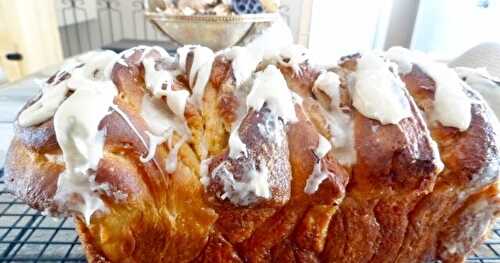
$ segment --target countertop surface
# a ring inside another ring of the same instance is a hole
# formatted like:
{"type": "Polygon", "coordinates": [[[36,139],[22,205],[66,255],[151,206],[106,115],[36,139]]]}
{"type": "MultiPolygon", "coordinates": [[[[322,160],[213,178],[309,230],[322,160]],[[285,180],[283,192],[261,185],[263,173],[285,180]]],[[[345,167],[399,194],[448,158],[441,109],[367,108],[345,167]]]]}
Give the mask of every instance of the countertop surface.
{"type": "Polygon", "coordinates": [[[44,78],[46,76],[39,74],[37,74],[20,81],[10,84],[6,84],[0,87],[0,169],[3,167],[5,155],[13,135],[14,131],[13,123],[17,115],[20,110],[28,100],[36,95],[40,89],[36,79],[44,78]]]}

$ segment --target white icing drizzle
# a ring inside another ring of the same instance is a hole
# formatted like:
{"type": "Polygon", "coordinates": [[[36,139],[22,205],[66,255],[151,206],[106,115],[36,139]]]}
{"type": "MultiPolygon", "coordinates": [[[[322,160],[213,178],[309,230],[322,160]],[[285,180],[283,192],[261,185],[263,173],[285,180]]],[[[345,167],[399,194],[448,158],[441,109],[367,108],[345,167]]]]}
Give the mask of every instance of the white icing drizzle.
{"type": "Polygon", "coordinates": [[[242,141],[239,135],[239,128],[243,118],[241,118],[233,127],[228,141],[229,147],[229,157],[235,159],[239,157],[241,153],[245,156],[248,156],[247,148],[246,144],[242,141]]]}
{"type": "Polygon", "coordinates": [[[308,60],[309,57],[307,49],[305,47],[298,45],[291,45],[282,49],[279,55],[278,62],[279,63],[284,66],[291,67],[294,71],[294,73],[300,75],[301,71],[300,64],[308,60]]]}
{"type": "Polygon", "coordinates": [[[270,113],[266,115],[265,114],[263,121],[265,122],[261,123],[257,123],[257,126],[260,133],[266,140],[271,141],[277,142],[278,141],[283,141],[283,133],[277,131],[282,131],[284,127],[283,128],[283,124],[274,113],[270,113]]]}
{"type": "MultiPolygon", "coordinates": [[[[172,138],[174,129],[184,135],[189,134],[187,127],[183,123],[185,108],[190,95],[188,91],[184,90],[173,90],[173,83],[178,70],[169,71],[157,66],[157,62],[163,62],[171,64],[175,63],[174,59],[162,48],[158,47],[138,47],[125,52],[124,57],[130,56],[136,49],[143,49],[142,57],[140,59],[144,67],[146,88],[151,92],[152,96],[145,95],[143,99],[141,115],[148,125],[149,131],[146,131],[149,141],[147,145],[148,152],[147,156],[140,156],[141,162],[148,162],[152,160],[156,152],[157,146],[172,138]],[[153,50],[159,53],[160,58],[156,59],[150,56],[153,50]],[[167,108],[161,98],[166,97],[167,108]]],[[[171,156],[177,157],[176,153],[170,154],[166,161],[167,172],[171,172],[171,156]]],[[[133,126],[125,115],[123,116],[132,128],[133,126]]],[[[143,142],[145,141],[140,134],[136,132],[143,142]]],[[[175,172],[175,162],[173,166],[175,172]]],[[[175,152],[179,149],[170,152],[175,152]]]]}
{"type": "Polygon", "coordinates": [[[209,170],[209,164],[211,163],[212,159],[213,158],[209,158],[207,159],[203,159],[200,163],[200,181],[205,188],[209,186],[210,181],[209,170]]]}
{"type": "Polygon", "coordinates": [[[147,46],[141,45],[136,47],[129,49],[129,51],[125,51],[124,57],[127,58],[133,54],[136,50],[143,50],[142,54],[138,62],[142,62],[146,57],[148,57],[153,50],[159,53],[160,57],[166,59],[172,63],[173,59],[166,51],[166,50],[161,47],[157,46],[147,46]]]}
{"type": "Polygon", "coordinates": [[[315,155],[319,158],[321,159],[322,158],[330,151],[332,147],[329,141],[324,137],[320,135],[319,136],[319,142],[317,147],[314,151],[315,155]]]}
{"type": "MultiPolygon", "coordinates": [[[[142,60],[145,70],[145,78],[146,86],[151,92],[155,98],[159,98],[166,96],[167,105],[179,118],[183,119],[187,101],[190,95],[187,90],[173,90],[173,85],[175,72],[171,72],[167,70],[157,69],[156,64],[157,60],[147,57],[142,60]]],[[[162,59],[166,60],[169,63],[173,63],[173,59],[161,48],[157,48],[156,51],[162,50],[163,52],[162,59]]]]}
{"type": "Polygon", "coordinates": [[[327,179],[329,175],[328,173],[322,171],[321,159],[319,162],[315,164],[312,174],[308,177],[304,191],[305,193],[310,195],[315,193],[319,188],[319,187],[323,181],[327,179]]]}
{"type": "Polygon", "coordinates": [[[114,62],[112,66],[107,67],[105,71],[107,75],[111,76],[112,71],[115,64],[118,64],[127,67],[129,66],[125,60],[129,58],[137,51],[142,50],[142,54],[137,63],[143,63],[144,61],[153,50],[157,51],[162,59],[164,59],[168,62],[173,62],[174,60],[162,47],[156,46],[148,46],[140,45],[123,51],[116,56],[114,62]]]}
{"type": "Polygon", "coordinates": [[[467,130],[471,121],[471,101],[464,91],[463,83],[455,72],[444,64],[431,61],[429,58],[422,53],[408,50],[400,47],[395,47],[390,49],[386,53],[386,57],[395,61],[401,69],[405,69],[401,72],[409,72],[413,64],[417,64],[425,73],[435,81],[436,87],[434,97],[434,109],[430,114],[430,118],[439,122],[444,126],[457,128],[461,131],[467,130]]]}
{"type": "MultiPolygon", "coordinates": [[[[153,46],[152,45],[151,50],[154,50],[160,54],[160,57],[169,60],[167,61],[171,63],[175,62],[175,58],[169,55],[167,51],[163,48],[159,46],[153,46]]],[[[147,49],[147,46],[146,47],[147,49]]]]}
{"type": "Polygon", "coordinates": [[[456,67],[455,70],[459,76],[461,78],[472,88],[478,91],[487,102],[492,109],[495,113],[497,117],[500,117],[500,79],[494,77],[490,75],[486,68],[476,68],[456,67]]]}
{"type": "Polygon", "coordinates": [[[112,104],[117,91],[114,85],[111,81],[95,81],[93,86],[74,86],[75,92],[63,102],[57,111],[54,117],[54,127],[56,134],[57,141],[63,152],[66,170],[59,176],[57,192],[54,199],[65,201],[73,194],[77,194],[83,199],[83,203],[79,202],[75,203],[65,202],[69,209],[81,212],[84,216],[88,225],[90,223],[90,219],[94,212],[98,210],[105,210],[105,206],[99,196],[96,192],[99,187],[95,182],[95,173],[99,161],[103,155],[103,150],[105,131],[98,131],[99,122],[109,113],[109,109],[112,104]]]}
{"type": "Polygon", "coordinates": [[[173,144],[173,136],[170,136],[169,141],[169,146],[170,150],[167,157],[165,164],[165,168],[168,173],[172,173],[176,171],[177,165],[177,156],[181,146],[185,143],[187,139],[186,137],[182,137],[175,145],[171,145],[173,144]]]}
{"type": "Polygon", "coordinates": [[[422,54],[419,54],[418,51],[413,51],[413,52],[407,49],[402,47],[396,46],[397,47],[392,47],[385,52],[385,57],[390,60],[396,62],[398,66],[398,72],[402,74],[406,74],[410,73],[413,67],[414,59],[415,61],[414,57],[418,56],[422,56],[422,54]]]}
{"type": "Polygon", "coordinates": [[[296,122],[297,118],[295,112],[295,108],[292,94],[287,85],[286,81],[280,71],[273,65],[269,65],[264,71],[258,73],[254,81],[253,86],[246,99],[247,108],[251,108],[258,112],[267,102],[267,107],[286,123],[291,122],[296,122]]]}
{"type": "Polygon", "coordinates": [[[257,53],[253,52],[248,48],[236,46],[223,51],[223,53],[228,59],[232,60],[231,65],[232,65],[233,73],[236,83],[236,87],[238,87],[251,78],[253,73],[263,58],[257,53]]]}
{"type": "Polygon", "coordinates": [[[60,70],[56,73],[54,79],[54,83],[58,81],[67,73],[71,73],[76,67],[80,66],[85,63],[85,61],[99,53],[97,52],[89,52],[91,53],[75,58],[69,59],[63,63],[60,70]]]}
{"type": "Polygon", "coordinates": [[[457,128],[461,131],[467,130],[471,122],[472,117],[471,110],[471,101],[464,91],[463,85],[464,85],[456,73],[445,65],[440,63],[431,63],[424,65],[418,64],[436,83],[436,88],[434,96],[434,107],[431,118],[438,121],[444,126],[457,128]]]}
{"type": "MultiPolygon", "coordinates": [[[[193,45],[186,45],[182,47],[177,49],[178,62],[181,69],[185,72],[187,72],[187,59],[190,52],[191,52],[198,47],[200,47],[201,46],[193,45]]],[[[190,76],[187,77],[190,79],[190,76]]]]}
{"type": "Polygon", "coordinates": [[[165,167],[167,172],[171,173],[176,171],[177,152],[181,146],[187,139],[189,131],[184,122],[175,117],[174,113],[165,107],[163,101],[160,99],[151,97],[146,95],[143,99],[141,115],[145,120],[150,132],[147,132],[149,139],[148,155],[145,157],[141,157],[141,162],[147,162],[153,160],[157,146],[169,140],[170,148],[171,149],[167,158],[165,167]],[[171,145],[174,130],[182,134],[183,139],[174,146],[171,145]]]}
{"type": "Polygon", "coordinates": [[[318,159],[318,160],[315,164],[312,174],[309,177],[306,182],[306,185],[303,191],[307,194],[312,194],[316,192],[323,181],[329,177],[329,171],[323,171],[322,164],[322,160],[332,148],[332,146],[326,138],[319,134],[319,140],[318,145],[316,149],[314,149],[314,153],[318,159]]]}
{"type": "MultiPolygon", "coordinates": [[[[264,72],[258,73],[254,81],[252,89],[247,97],[247,108],[259,111],[266,102],[268,107],[286,122],[297,120],[295,113],[293,98],[291,92],[288,88],[285,79],[279,71],[274,65],[269,65],[264,72]]],[[[232,127],[232,131],[229,138],[229,157],[235,159],[237,158],[242,154],[247,157],[247,147],[241,139],[239,135],[239,128],[243,118],[239,118],[239,121],[232,127]]]]}
{"type": "MultiPolygon", "coordinates": [[[[154,134],[149,131],[144,131],[148,137],[149,142],[147,145],[144,139],[140,134],[135,127],[131,122],[124,112],[123,112],[115,106],[113,109],[119,113],[126,121],[147,148],[148,149],[148,153],[145,157],[143,156],[140,157],[140,161],[144,163],[151,161],[155,157],[157,147],[173,137],[173,131],[174,127],[164,126],[167,129],[162,135],[158,136],[154,134]]],[[[187,140],[187,136],[184,136],[181,142],[175,145],[173,150],[171,146],[171,150],[167,158],[165,167],[167,172],[175,172],[176,167],[176,163],[172,164],[172,162],[176,162],[177,157],[177,153],[181,145],[187,140]]],[[[149,119],[150,123],[155,120],[149,119]]],[[[150,110],[148,107],[148,113],[150,110]]],[[[162,129],[161,127],[157,129],[162,129]]]]}
{"type": "Polygon", "coordinates": [[[141,141],[146,148],[148,145],[133,123],[132,123],[130,119],[117,105],[113,104],[111,107],[127,124],[141,141]]]}
{"type": "Polygon", "coordinates": [[[325,71],[320,74],[316,80],[314,84],[314,89],[318,89],[324,92],[324,93],[330,97],[332,106],[333,105],[339,105],[340,103],[340,79],[338,75],[336,73],[328,71],[325,71]]]}
{"type": "Polygon", "coordinates": [[[199,145],[199,151],[200,159],[203,160],[207,159],[208,155],[208,150],[207,141],[205,136],[202,136],[201,141],[199,145]]]}
{"type": "Polygon", "coordinates": [[[215,56],[212,50],[208,48],[200,46],[185,46],[177,50],[179,57],[179,63],[182,70],[187,71],[187,58],[189,53],[192,52],[193,54],[193,58],[192,63],[189,74],[189,84],[192,91],[192,99],[195,105],[200,106],[201,104],[205,89],[210,77],[212,66],[215,56]]]}
{"type": "Polygon", "coordinates": [[[104,51],[90,54],[81,59],[86,64],[82,67],[74,68],[82,63],[80,62],[74,62],[68,63],[59,71],[55,75],[53,83],[57,83],[65,73],[71,74],[71,77],[54,85],[50,85],[44,82],[42,84],[42,96],[33,104],[22,112],[18,119],[19,126],[26,127],[40,124],[53,117],[61,103],[64,101],[69,90],[75,90],[73,87],[84,86],[86,82],[90,86],[93,80],[109,79],[111,77],[107,73],[106,68],[113,66],[117,54],[111,51],[104,51]]]}
{"type": "Polygon", "coordinates": [[[120,201],[126,201],[128,197],[128,194],[120,190],[119,190],[112,192],[112,197],[115,199],[113,200],[120,201]]]}
{"type": "MultiPolygon", "coordinates": [[[[295,112],[294,99],[292,93],[288,88],[286,81],[280,71],[273,65],[269,65],[263,72],[259,72],[254,80],[252,88],[249,94],[248,94],[246,102],[248,110],[253,109],[258,112],[267,102],[267,106],[276,116],[281,118],[285,123],[298,121],[295,112]]],[[[232,127],[232,131],[229,138],[229,157],[235,159],[241,154],[247,157],[247,147],[240,137],[238,131],[243,118],[240,118],[238,122],[232,127]]]]}
{"type": "Polygon", "coordinates": [[[184,119],[184,114],[187,102],[188,99],[190,95],[188,91],[186,90],[167,90],[167,104],[172,111],[175,115],[182,119],[184,119]]]}
{"type": "MultiPolygon", "coordinates": [[[[433,162],[436,168],[436,173],[438,174],[442,172],[444,168],[444,164],[442,161],[438,145],[436,141],[432,138],[431,133],[427,125],[424,125],[424,129],[423,130],[429,142],[429,147],[430,145],[434,157],[433,162]]],[[[422,114],[418,114],[414,117],[418,120],[419,123],[425,123],[425,112],[422,112],[422,114]]],[[[411,152],[418,153],[419,146],[414,144],[411,146],[415,149],[411,152]]],[[[418,108],[418,106],[414,100],[410,100],[410,102],[412,106],[412,108],[418,108]]],[[[408,139],[406,133],[402,133],[406,136],[405,137],[408,142],[412,141],[413,140],[408,139]]],[[[415,156],[416,159],[419,156],[415,156]]]]}
{"type": "Polygon", "coordinates": [[[232,203],[236,205],[246,206],[257,201],[258,198],[262,198],[267,199],[271,197],[271,193],[268,180],[269,178],[269,169],[264,165],[257,167],[253,161],[251,164],[243,174],[242,178],[236,180],[234,176],[226,167],[225,161],[212,172],[213,178],[218,178],[221,182],[223,186],[223,193],[220,197],[222,200],[227,199],[232,203]]]}
{"type": "MultiPolygon", "coordinates": [[[[252,109],[258,112],[265,105],[270,110],[275,126],[282,122],[286,123],[297,121],[295,110],[296,99],[294,99],[292,93],[288,88],[286,81],[280,71],[274,65],[270,65],[262,72],[257,73],[251,90],[246,99],[247,112],[252,109]],[[282,118],[280,122],[278,118],[282,118]]],[[[234,205],[247,205],[257,201],[258,198],[270,198],[271,194],[268,181],[269,171],[265,165],[259,165],[258,168],[254,161],[246,167],[241,178],[236,179],[232,173],[226,167],[228,162],[224,161],[213,171],[211,176],[215,179],[219,179],[222,183],[224,192],[221,196],[222,199],[229,199],[234,205]]],[[[236,159],[243,155],[248,157],[247,147],[240,137],[238,131],[243,119],[243,117],[233,126],[229,141],[229,158],[236,159]]],[[[264,127],[259,127],[260,133],[269,134],[271,127],[271,123],[265,123],[264,127]]],[[[209,179],[206,176],[201,178],[204,185],[208,184],[209,179]]]]}
{"type": "Polygon", "coordinates": [[[340,106],[341,102],[340,91],[340,81],[338,75],[332,72],[323,72],[314,83],[314,89],[322,90],[325,94],[329,96],[331,101],[329,111],[324,110],[324,114],[327,119],[329,131],[332,136],[330,141],[332,145],[335,159],[342,165],[350,166],[356,162],[356,155],[354,137],[354,124],[350,115],[343,112],[340,106]]]}
{"type": "MultiPolygon", "coordinates": [[[[46,85],[43,89],[41,98],[34,104],[21,114],[19,120],[21,126],[28,126],[38,124],[54,116],[54,128],[57,141],[61,149],[65,167],[65,171],[59,175],[57,190],[53,200],[60,202],[62,206],[71,211],[82,213],[88,225],[91,217],[98,210],[106,210],[105,206],[98,194],[105,186],[95,183],[95,174],[99,162],[103,155],[105,130],[98,131],[98,127],[103,118],[109,114],[109,108],[113,106],[113,101],[118,92],[114,84],[110,79],[111,70],[116,62],[117,54],[111,51],[104,51],[85,57],[85,65],[75,68],[73,63],[55,76],[55,83],[65,74],[61,72],[68,72],[71,77],[53,86],[46,85]],[[69,90],[74,91],[67,99],[66,96],[69,90]]],[[[44,155],[48,160],[57,163],[61,161],[49,155],[44,155]]]]}
{"type": "Polygon", "coordinates": [[[124,59],[123,58],[119,58],[117,61],[117,63],[126,67],[128,67],[128,65],[124,59]]]}
{"type": "Polygon", "coordinates": [[[152,92],[153,96],[158,97],[167,96],[167,90],[171,88],[173,84],[174,78],[169,71],[163,70],[156,70],[156,60],[153,58],[146,58],[142,61],[145,71],[145,81],[146,87],[152,92]],[[165,84],[167,87],[165,90],[163,87],[165,84]]]}
{"type": "Polygon", "coordinates": [[[383,124],[397,124],[399,121],[412,115],[408,100],[404,92],[404,85],[397,75],[389,71],[389,65],[380,57],[373,53],[365,53],[357,62],[357,67],[355,84],[352,91],[353,106],[361,113],[369,118],[378,120],[383,124]]]}
{"type": "Polygon", "coordinates": [[[146,131],[146,133],[149,139],[148,154],[146,157],[140,157],[140,161],[144,163],[151,161],[154,157],[156,150],[157,146],[163,144],[167,139],[169,135],[161,136],[157,136],[153,134],[148,131],[146,131]]]}
{"type": "Polygon", "coordinates": [[[64,165],[64,159],[62,154],[44,154],[44,157],[50,162],[54,163],[58,165],[64,165]]]}
{"type": "MultiPolygon", "coordinates": [[[[257,73],[253,81],[253,85],[246,99],[247,112],[251,109],[258,112],[265,106],[270,110],[269,117],[266,121],[259,129],[263,136],[270,137],[274,133],[277,125],[283,125],[290,122],[297,122],[297,117],[295,111],[295,104],[298,100],[294,97],[292,93],[288,88],[286,81],[280,71],[273,65],[269,65],[264,71],[257,73]]],[[[223,187],[222,199],[227,199],[232,203],[236,205],[248,205],[258,200],[258,198],[263,198],[267,199],[271,197],[271,193],[268,180],[269,176],[268,168],[264,165],[257,165],[253,159],[249,164],[245,165],[241,178],[236,179],[232,173],[227,169],[228,161],[224,161],[214,170],[210,176],[214,179],[218,179],[222,183],[223,187]]],[[[241,139],[238,132],[240,126],[243,118],[239,118],[239,121],[232,127],[232,131],[229,140],[229,158],[234,159],[240,158],[241,154],[248,157],[247,146],[241,139]]],[[[209,175],[202,175],[201,180],[204,185],[208,185],[209,181],[209,175]]]]}
{"type": "Polygon", "coordinates": [[[68,91],[67,85],[67,81],[64,81],[54,86],[46,84],[48,83],[43,83],[42,90],[42,96],[37,101],[22,112],[19,116],[18,121],[19,125],[23,127],[27,127],[40,124],[46,121],[52,117],[55,113],[60,105],[64,100],[68,91]]]}
{"type": "MultiPolygon", "coordinates": [[[[83,74],[87,79],[94,80],[111,80],[112,69],[116,63],[116,60],[118,56],[115,52],[108,50],[101,52],[85,61],[85,65],[82,67],[74,70],[82,70],[83,74]]],[[[69,84],[70,88],[72,86],[69,84]]]]}
{"type": "Polygon", "coordinates": [[[189,134],[189,132],[184,124],[184,122],[175,117],[175,114],[171,110],[167,108],[162,100],[158,98],[154,98],[150,96],[145,95],[142,102],[142,110],[140,114],[145,120],[149,130],[151,133],[157,136],[161,136],[165,134],[169,129],[174,128],[178,132],[182,134],[189,134]]]}
{"type": "Polygon", "coordinates": [[[357,159],[355,147],[354,130],[354,123],[350,115],[346,114],[339,110],[333,110],[326,115],[329,121],[329,130],[332,136],[330,140],[332,144],[335,158],[340,164],[348,166],[355,164],[357,159]]]}
{"type": "Polygon", "coordinates": [[[290,28],[282,18],[279,18],[269,27],[264,30],[254,39],[245,46],[256,54],[265,58],[272,58],[276,56],[276,52],[294,43],[293,36],[290,28]]]}

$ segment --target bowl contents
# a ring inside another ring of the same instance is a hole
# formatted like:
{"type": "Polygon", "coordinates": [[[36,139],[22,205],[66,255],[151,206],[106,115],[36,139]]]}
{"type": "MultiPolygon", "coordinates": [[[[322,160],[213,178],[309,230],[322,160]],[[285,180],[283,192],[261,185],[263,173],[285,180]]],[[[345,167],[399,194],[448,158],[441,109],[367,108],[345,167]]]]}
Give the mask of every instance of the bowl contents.
{"type": "Polygon", "coordinates": [[[273,13],[279,11],[280,0],[163,0],[164,4],[164,8],[157,8],[157,11],[172,15],[216,15],[220,16],[227,15],[253,14],[266,13],[273,13]]]}

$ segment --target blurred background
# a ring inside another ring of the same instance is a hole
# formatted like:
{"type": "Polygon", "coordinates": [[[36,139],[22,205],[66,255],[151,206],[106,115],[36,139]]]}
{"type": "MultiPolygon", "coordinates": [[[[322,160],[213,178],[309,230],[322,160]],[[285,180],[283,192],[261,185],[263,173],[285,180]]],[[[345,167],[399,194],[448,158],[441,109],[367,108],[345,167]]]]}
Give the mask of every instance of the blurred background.
{"type": "MultiPolygon", "coordinates": [[[[368,1],[360,0],[338,1],[324,0],[283,0],[280,11],[291,28],[297,43],[310,47],[324,61],[335,61],[339,56],[368,49],[383,49],[397,45],[427,52],[440,61],[450,61],[474,46],[486,42],[500,42],[500,0],[376,0],[368,1]]],[[[105,47],[124,48],[142,43],[151,44],[160,44],[174,47],[167,38],[156,31],[143,15],[144,7],[142,0],[24,0],[20,1],[0,0],[0,83],[16,80],[52,65],[59,64],[65,59],[88,51],[105,47]]]]}

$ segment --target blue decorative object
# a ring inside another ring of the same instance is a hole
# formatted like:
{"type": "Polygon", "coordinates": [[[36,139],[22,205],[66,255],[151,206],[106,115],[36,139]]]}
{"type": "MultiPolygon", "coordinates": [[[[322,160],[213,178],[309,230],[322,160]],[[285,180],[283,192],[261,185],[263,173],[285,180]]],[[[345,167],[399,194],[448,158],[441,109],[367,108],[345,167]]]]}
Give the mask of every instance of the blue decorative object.
{"type": "Polygon", "coordinates": [[[261,4],[260,0],[232,0],[232,5],[235,12],[239,14],[254,14],[261,13],[263,12],[263,8],[261,4]]]}

